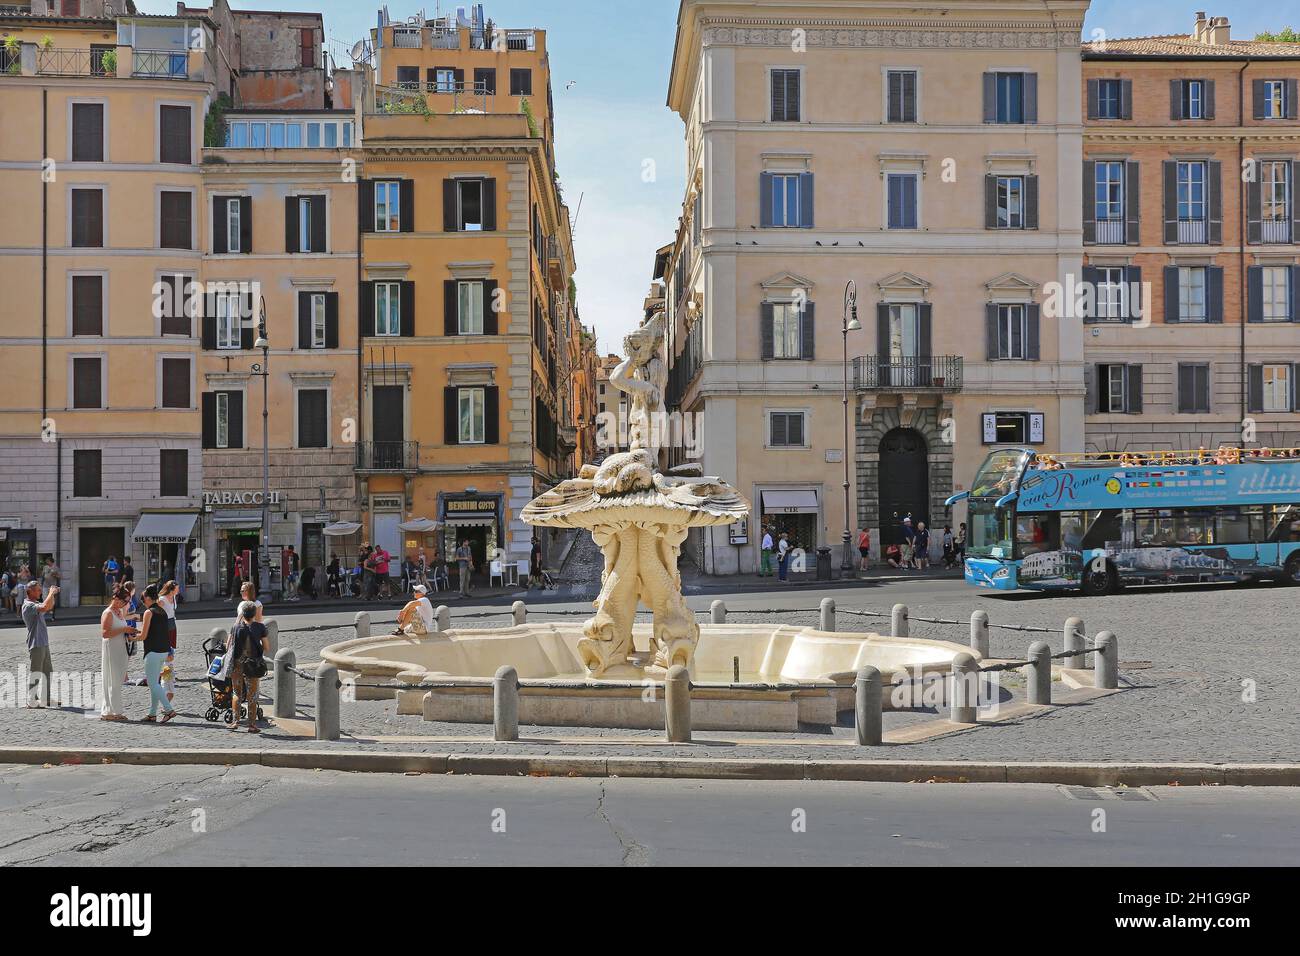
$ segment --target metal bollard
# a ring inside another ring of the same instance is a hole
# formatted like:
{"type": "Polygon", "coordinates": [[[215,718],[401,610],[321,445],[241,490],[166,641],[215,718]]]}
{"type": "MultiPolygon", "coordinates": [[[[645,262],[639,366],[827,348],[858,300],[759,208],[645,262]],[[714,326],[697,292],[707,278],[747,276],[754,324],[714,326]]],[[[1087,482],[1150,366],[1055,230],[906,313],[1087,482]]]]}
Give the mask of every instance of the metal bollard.
{"type": "Polygon", "coordinates": [[[1027,699],[1030,704],[1052,704],[1052,689],[1051,648],[1046,642],[1039,641],[1030,645],[1026,658],[1032,662],[1028,667],[1027,684],[1027,699]]]}
{"type": "Polygon", "coordinates": [[[515,601],[512,606],[513,623],[517,626],[527,624],[527,611],[525,602],[521,601],[515,601]]]}
{"type": "Polygon", "coordinates": [[[369,638],[371,635],[371,618],[368,612],[357,612],[354,618],[355,636],[359,639],[369,638]]]}
{"type": "Polygon", "coordinates": [[[315,676],[315,740],[338,740],[340,736],[340,685],[337,667],[327,662],[320,665],[315,676]]]}
{"type": "Polygon", "coordinates": [[[898,637],[908,637],[909,633],[908,616],[909,614],[907,605],[902,604],[897,604],[893,606],[891,614],[891,636],[898,637]]]}
{"type": "Polygon", "coordinates": [[[882,744],[882,680],[880,672],[876,667],[868,665],[859,669],[855,681],[855,722],[857,743],[861,746],[876,746],[882,744]]]}
{"type": "Polygon", "coordinates": [[[274,717],[279,718],[293,718],[296,713],[296,676],[291,669],[296,666],[296,656],[293,650],[286,648],[277,652],[274,659],[274,717]]]}
{"type": "Polygon", "coordinates": [[[277,653],[279,649],[278,638],[278,621],[275,619],[265,619],[264,622],[267,632],[267,637],[270,653],[273,658],[277,653]]]}
{"type": "Polygon", "coordinates": [[[827,632],[832,632],[836,631],[836,605],[834,600],[829,598],[821,599],[820,606],[820,619],[819,630],[827,632]]]}
{"type": "Polygon", "coordinates": [[[952,683],[950,703],[950,722],[960,724],[973,724],[977,722],[976,716],[978,697],[978,666],[973,655],[962,652],[955,655],[952,661],[951,679],[952,683]]]}
{"type": "Polygon", "coordinates": [[[988,615],[984,610],[977,610],[971,614],[970,631],[970,648],[983,658],[988,658],[990,654],[988,615]]]}
{"type": "Polygon", "coordinates": [[[440,633],[450,630],[450,607],[443,605],[435,608],[435,632],[440,633]]]}
{"type": "Polygon", "coordinates": [[[727,616],[727,608],[725,603],[721,600],[714,600],[710,606],[710,621],[714,624],[725,624],[727,616]]]}
{"type": "Polygon", "coordinates": [[[493,679],[493,711],[494,739],[498,741],[518,741],[519,693],[519,683],[516,669],[509,665],[503,665],[497,671],[493,679]]]}
{"type": "Polygon", "coordinates": [[[678,664],[671,667],[666,678],[666,731],[669,742],[680,743],[690,743],[692,738],[691,717],[690,676],[685,665],[678,664]]]}
{"type": "Polygon", "coordinates": [[[1118,689],[1119,654],[1116,636],[1112,632],[1104,631],[1097,635],[1095,642],[1094,687],[1101,689],[1118,689]]]}
{"type": "Polygon", "coordinates": [[[1069,617],[1065,622],[1063,630],[1064,640],[1064,651],[1077,651],[1073,657],[1062,658],[1062,666],[1079,669],[1087,667],[1087,659],[1084,653],[1085,645],[1085,630],[1083,618],[1075,617],[1069,617]]]}

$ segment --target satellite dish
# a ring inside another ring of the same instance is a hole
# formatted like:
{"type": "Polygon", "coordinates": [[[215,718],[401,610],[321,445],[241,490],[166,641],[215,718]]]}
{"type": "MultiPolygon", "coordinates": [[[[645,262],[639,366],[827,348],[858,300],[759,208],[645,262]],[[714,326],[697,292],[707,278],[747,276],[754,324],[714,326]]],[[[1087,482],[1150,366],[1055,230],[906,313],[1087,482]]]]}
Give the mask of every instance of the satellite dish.
{"type": "Polygon", "coordinates": [[[365,54],[366,48],[365,40],[359,40],[351,49],[349,54],[353,62],[361,62],[365,54]]]}

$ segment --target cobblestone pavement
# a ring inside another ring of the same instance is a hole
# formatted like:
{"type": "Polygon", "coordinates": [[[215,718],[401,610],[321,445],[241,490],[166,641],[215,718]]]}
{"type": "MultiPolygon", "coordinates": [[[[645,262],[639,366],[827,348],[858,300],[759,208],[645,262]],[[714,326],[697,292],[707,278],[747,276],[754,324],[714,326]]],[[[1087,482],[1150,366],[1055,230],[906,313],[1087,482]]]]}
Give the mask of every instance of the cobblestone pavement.
{"type": "MultiPolygon", "coordinates": [[[[979,606],[988,610],[992,623],[1045,626],[1057,632],[1047,637],[1054,651],[1062,650],[1060,628],[1067,615],[1083,615],[1090,637],[1107,628],[1119,636],[1123,693],[1008,724],[980,728],[921,743],[865,749],[833,745],[853,737],[847,723],[822,734],[697,733],[701,739],[726,739],[726,744],[654,745],[661,732],[567,728],[522,728],[523,736],[548,740],[510,745],[493,743],[488,726],[435,723],[396,714],[394,701],[348,703],[343,705],[342,729],[353,738],[402,737],[405,741],[365,744],[366,748],[444,752],[811,759],[1125,760],[1281,762],[1297,760],[1300,722],[1296,613],[1300,591],[1274,586],[1129,591],[1114,597],[993,597],[964,590],[936,590],[931,600],[910,596],[914,635],[966,642],[968,625],[932,625],[915,620],[924,616],[963,621],[979,606]],[[553,738],[609,738],[609,743],[566,743],[553,738]],[[427,738],[473,738],[454,742],[427,738]]],[[[21,630],[6,630],[0,642],[0,745],[131,747],[357,747],[357,740],[333,744],[311,742],[268,726],[260,736],[232,732],[202,719],[209,702],[197,632],[211,622],[183,622],[178,668],[180,717],[168,726],[106,724],[69,709],[43,711],[14,708],[12,687],[27,659],[21,630]]],[[[53,658],[58,671],[99,673],[100,658],[97,627],[55,630],[53,658]]],[[[841,629],[876,630],[878,618],[849,616],[853,609],[887,615],[892,598],[888,590],[838,593],[841,629]]],[[[350,636],[350,628],[299,629],[287,618],[280,645],[293,648],[304,665],[319,660],[319,648],[350,636]]],[[[791,614],[774,594],[771,611],[755,606],[729,618],[815,625],[817,616],[804,597],[788,596],[806,609],[791,614]]],[[[993,628],[993,656],[1020,659],[1036,634],[993,628]]],[[[134,686],[124,690],[128,714],[138,718],[147,711],[148,689],[134,686]]],[[[886,714],[886,730],[937,717],[932,714],[886,714]]],[[[483,627],[503,617],[459,617],[460,626],[483,627]]],[[[300,681],[299,702],[310,717],[311,687],[300,681]]],[[[132,677],[143,674],[139,658],[131,659],[132,677]]]]}

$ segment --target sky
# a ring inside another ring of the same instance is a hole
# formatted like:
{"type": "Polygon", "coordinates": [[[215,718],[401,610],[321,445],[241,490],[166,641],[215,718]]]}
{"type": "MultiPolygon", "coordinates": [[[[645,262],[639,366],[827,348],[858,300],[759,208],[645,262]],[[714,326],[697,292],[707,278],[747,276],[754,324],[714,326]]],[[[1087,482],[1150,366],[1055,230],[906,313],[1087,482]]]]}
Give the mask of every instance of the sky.
{"type": "MultiPolygon", "coordinates": [[[[619,351],[622,336],[639,322],[643,300],[649,288],[655,249],[673,240],[685,189],[684,124],[665,105],[679,0],[483,0],[487,16],[506,28],[542,28],[547,30],[555,100],[558,172],[575,224],[578,302],[583,324],[596,327],[601,352],[619,351]]],[[[1191,32],[1196,10],[1231,19],[1233,37],[1240,38],[1290,25],[1300,30],[1300,0],[1204,0],[1094,0],[1085,23],[1084,38],[1119,37],[1191,32]]],[[[320,11],[333,49],[345,51],[374,25],[379,4],[359,0],[230,0],[233,8],[320,11]]],[[[404,3],[387,4],[392,20],[436,15],[437,0],[404,3]]],[[[175,0],[136,0],[141,12],[175,12],[175,0]]],[[[470,5],[468,0],[442,0],[442,14],[470,5]]]]}

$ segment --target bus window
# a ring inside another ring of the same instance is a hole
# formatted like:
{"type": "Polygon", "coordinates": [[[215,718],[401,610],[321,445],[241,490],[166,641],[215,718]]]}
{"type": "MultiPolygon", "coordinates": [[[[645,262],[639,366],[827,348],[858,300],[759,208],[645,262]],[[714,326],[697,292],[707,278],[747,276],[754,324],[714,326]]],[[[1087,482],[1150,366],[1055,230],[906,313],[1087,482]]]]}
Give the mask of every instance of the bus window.
{"type": "Polygon", "coordinates": [[[1249,517],[1238,508],[1223,508],[1216,514],[1214,525],[1214,543],[1222,545],[1241,544],[1247,544],[1252,542],[1251,523],[1249,517]]]}
{"type": "Polygon", "coordinates": [[[995,451],[989,455],[977,474],[970,493],[970,498],[985,497],[998,498],[1010,492],[1018,481],[1019,476],[1029,455],[1022,451],[995,451]]]}
{"type": "Polygon", "coordinates": [[[1120,540],[1122,531],[1122,512],[1116,508],[1111,510],[1090,512],[1091,521],[1087,523],[1083,541],[1083,550],[1104,548],[1108,542],[1120,540]]]}
{"type": "Polygon", "coordinates": [[[1061,512],[1060,517],[1060,543],[1063,550],[1081,551],[1086,519],[1085,512],[1061,512]]]}
{"type": "Polygon", "coordinates": [[[996,509],[991,501],[971,500],[968,516],[970,527],[968,554],[972,557],[1011,559],[1012,555],[1011,528],[1010,514],[1008,509],[996,509]]]}
{"type": "Polygon", "coordinates": [[[1292,505],[1276,505],[1271,507],[1270,525],[1272,529],[1268,540],[1278,542],[1295,542],[1300,541],[1300,506],[1292,505]]]}
{"type": "Polygon", "coordinates": [[[1017,556],[1021,557],[1057,549],[1055,543],[1059,533],[1059,516],[1055,514],[1035,514],[1033,515],[1017,515],[1016,520],[1016,536],[1017,556]]]}

